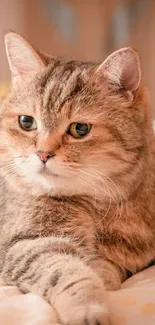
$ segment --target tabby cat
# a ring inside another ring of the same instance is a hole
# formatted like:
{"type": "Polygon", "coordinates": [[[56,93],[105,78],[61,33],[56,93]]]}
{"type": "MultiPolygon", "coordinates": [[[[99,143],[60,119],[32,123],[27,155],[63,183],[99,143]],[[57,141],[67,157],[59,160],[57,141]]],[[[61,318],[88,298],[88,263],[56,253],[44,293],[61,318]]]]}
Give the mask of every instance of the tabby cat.
{"type": "Polygon", "coordinates": [[[142,84],[139,56],[132,48],[124,48],[112,53],[102,64],[81,62],[52,57],[36,51],[20,35],[10,32],[5,38],[7,56],[12,75],[12,89],[1,105],[0,114],[0,229],[0,270],[2,278],[10,285],[16,285],[24,292],[33,292],[39,294],[55,308],[61,324],[68,325],[102,325],[109,324],[109,314],[107,304],[106,290],[117,290],[126,278],[151,264],[155,256],[155,172],[154,137],[148,111],[147,94],[142,84]]]}

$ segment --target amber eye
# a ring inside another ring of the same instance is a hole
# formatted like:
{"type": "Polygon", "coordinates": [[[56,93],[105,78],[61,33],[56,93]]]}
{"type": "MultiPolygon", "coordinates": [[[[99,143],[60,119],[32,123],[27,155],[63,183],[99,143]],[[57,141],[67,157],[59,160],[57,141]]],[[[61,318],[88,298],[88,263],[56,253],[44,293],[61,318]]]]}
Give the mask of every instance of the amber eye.
{"type": "Polygon", "coordinates": [[[91,124],[79,123],[72,123],[69,128],[68,133],[73,136],[73,137],[79,139],[77,138],[81,138],[85,136],[89,133],[92,126],[91,124]]]}
{"type": "Polygon", "coordinates": [[[34,118],[30,116],[24,115],[20,116],[19,117],[19,124],[21,128],[27,131],[29,131],[36,130],[37,128],[37,124],[34,118]]]}

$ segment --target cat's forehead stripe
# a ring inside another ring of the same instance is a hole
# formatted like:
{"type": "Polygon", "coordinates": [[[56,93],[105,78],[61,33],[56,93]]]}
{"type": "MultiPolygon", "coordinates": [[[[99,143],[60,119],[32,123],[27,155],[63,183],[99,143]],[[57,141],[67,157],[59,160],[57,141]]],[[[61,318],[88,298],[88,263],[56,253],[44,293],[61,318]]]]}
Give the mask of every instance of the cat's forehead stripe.
{"type": "Polygon", "coordinates": [[[60,60],[52,60],[50,64],[46,70],[44,74],[42,74],[40,79],[39,80],[39,91],[42,90],[40,91],[44,91],[44,90],[46,87],[48,83],[51,76],[52,74],[53,76],[54,72],[60,64],[60,60]]]}
{"type": "Polygon", "coordinates": [[[50,112],[54,110],[55,113],[60,113],[64,103],[67,99],[71,98],[80,90],[82,83],[83,76],[86,72],[89,65],[83,63],[79,64],[75,61],[69,61],[65,63],[59,60],[51,64],[48,68],[44,75],[40,85],[43,98],[43,106],[45,110],[50,112]]]}
{"type": "Polygon", "coordinates": [[[65,67],[58,65],[57,65],[53,71],[48,77],[48,79],[46,85],[44,89],[43,98],[44,107],[49,111],[54,108],[57,112],[60,112],[64,102],[66,98],[70,97],[71,94],[76,86],[77,80],[78,77],[80,73],[79,68],[72,69],[74,68],[72,67],[65,67]]]}

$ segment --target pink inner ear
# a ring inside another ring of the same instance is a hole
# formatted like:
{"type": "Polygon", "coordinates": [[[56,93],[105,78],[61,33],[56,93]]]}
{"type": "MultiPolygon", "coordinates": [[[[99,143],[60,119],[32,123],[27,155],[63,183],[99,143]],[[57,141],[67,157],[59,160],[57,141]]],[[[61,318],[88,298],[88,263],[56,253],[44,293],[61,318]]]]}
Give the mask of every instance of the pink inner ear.
{"type": "Polygon", "coordinates": [[[6,51],[10,68],[12,73],[13,79],[15,78],[13,77],[20,77],[21,75],[25,75],[25,77],[34,75],[38,72],[44,67],[44,63],[39,55],[28,42],[19,35],[15,33],[11,32],[7,34],[6,33],[5,39],[6,51]]]}
{"type": "Polygon", "coordinates": [[[123,88],[125,91],[128,98],[132,99],[135,95],[136,90],[138,89],[141,77],[141,73],[139,57],[137,53],[133,50],[130,48],[125,48],[117,51],[113,53],[101,64],[97,70],[98,77],[99,76],[104,78],[101,79],[103,79],[116,88],[119,89],[123,88]]]}
{"type": "Polygon", "coordinates": [[[127,61],[126,61],[122,70],[122,74],[121,78],[123,87],[128,91],[133,91],[137,90],[138,87],[140,82],[140,70],[139,63],[136,56],[134,56],[127,58],[127,61]]]}

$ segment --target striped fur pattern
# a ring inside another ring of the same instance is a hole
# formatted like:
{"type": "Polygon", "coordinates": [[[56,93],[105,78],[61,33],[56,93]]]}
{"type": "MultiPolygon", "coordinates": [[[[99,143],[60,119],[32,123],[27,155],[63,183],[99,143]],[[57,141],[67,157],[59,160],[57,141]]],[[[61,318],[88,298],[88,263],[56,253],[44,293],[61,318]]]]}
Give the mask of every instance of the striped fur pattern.
{"type": "MultiPolygon", "coordinates": [[[[20,72],[17,76],[19,59],[12,63],[13,85],[11,92],[3,102],[0,112],[0,239],[0,274],[9,285],[16,285],[24,292],[34,292],[42,296],[56,309],[61,324],[76,325],[101,325],[110,324],[107,306],[106,290],[117,290],[126,278],[148,266],[155,258],[155,170],[154,137],[149,117],[146,92],[141,83],[135,86],[137,79],[133,80],[134,73],[124,72],[124,87],[117,83],[121,69],[117,69],[117,76],[108,82],[115,65],[105,65],[102,73],[102,65],[55,58],[35,52],[33,67],[23,69],[20,63],[20,72]],[[93,127],[87,137],[80,139],[73,139],[66,131],[72,122],[91,123],[93,127]],[[18,115],[32,115],[38,123],[38,131],[26,132],[19,127],[18,115]],[[43,170],[42,163],[36,154],[38,150],[55,153],[47,163],[48,172],[43,170]],[[32,75],[32,68],[37,69],[40,64],[40,69],[32,75]]],[[[117,52],[124,59],[124,52],[117,52]]],[[[25,47],[25,40],[19,39],[25,47]]],[[[129,48],[129,54],[136,56],[129,48]]],[[[15,41],[18,36],[14,34],[15,41]]],[[[120,61],[115,59],[115,64],[120,61]]]]}

